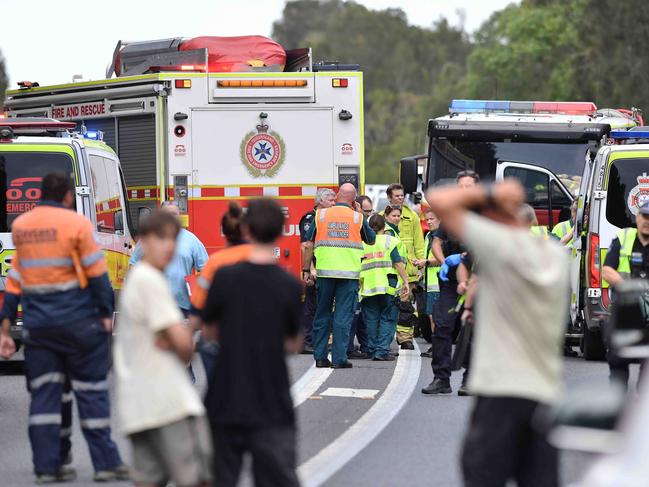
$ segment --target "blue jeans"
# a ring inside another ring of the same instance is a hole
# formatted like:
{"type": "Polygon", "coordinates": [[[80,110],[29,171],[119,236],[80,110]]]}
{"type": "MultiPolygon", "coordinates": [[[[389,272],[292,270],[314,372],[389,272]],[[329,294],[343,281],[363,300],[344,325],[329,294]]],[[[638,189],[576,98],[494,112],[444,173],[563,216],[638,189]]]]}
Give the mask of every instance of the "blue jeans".
{"type": "Polygon", "coordinates": [[[398,315],[398,310],[395,296],[385,294],[373,296],[365,297],[362,302],[362,309],[363,319],[367,328],[369,353],[374,357],[384,357],[388,355],[390,350],[390,346],[395,334],[398,315]]]}
{"type": "Polygon", "coordinates": [[[316,280],[317,300],[316,313],[314,321],[312,334],[315,360],[325,360],[327,356],[328,335],[333,331],[332,359],[333,364],[341,364],[347,362],[347,350],[354,312],[354,308],[357,298],[358,280],[331,278],[320,278],[316,280]]]}

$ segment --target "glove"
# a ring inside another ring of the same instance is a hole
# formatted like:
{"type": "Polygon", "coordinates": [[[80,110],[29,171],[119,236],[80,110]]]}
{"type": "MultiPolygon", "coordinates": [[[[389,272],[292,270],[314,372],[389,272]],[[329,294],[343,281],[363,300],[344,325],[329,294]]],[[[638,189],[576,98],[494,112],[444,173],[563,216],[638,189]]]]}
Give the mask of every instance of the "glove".
{"type": "Polygon", "coordinates": [[[447,257],[446,256],[445,263],[450,267],[455,267],[459,265],[462,261],[462,255],[460,254],[454,254],[447,257]]]}
{"type": "Polygon", "coordinates": [[[447,263],[443,263],[440,269],[438,276],[440,280],[444,282],[448,282],[448,277],[449,267],[447,263]]]}

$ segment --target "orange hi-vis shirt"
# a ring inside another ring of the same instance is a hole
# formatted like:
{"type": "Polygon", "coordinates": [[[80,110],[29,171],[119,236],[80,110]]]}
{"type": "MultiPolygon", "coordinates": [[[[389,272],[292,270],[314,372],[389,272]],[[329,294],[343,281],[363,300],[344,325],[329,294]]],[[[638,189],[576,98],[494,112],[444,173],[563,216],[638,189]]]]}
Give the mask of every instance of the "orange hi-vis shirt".
{"type": "MultiPolygon", "coordinates": [[[[18,217],[12,225],[12,236],[16,251],[12,260],[12,267],[7,276],[6,293],[22,296],[25,326],[37,320],[36,326],[41,326],[49,313],[52,324],[97,316],[99,306],[88,284],[88,279],[104,277],[108,286],[107,267],[103,251],[95,241],[92,223],[85,217],[54,203],[47,202],[18,217]]],[[[112,295],[109,302],[105,305],[112,313],[112,295]]]]}
{"type": "Polygon", "coordinates": [[[196,285],[192,290],[191,301],[192,307],[194,312],[199,312],[204,308],[207,298],[208,292],[213,280],[215,274],[217,270],[223,267],[233,265],[248,259],[252,250],[252,245],[248,244],[240,244],[226,248],[211,255],[196,281],[196,285]]]}

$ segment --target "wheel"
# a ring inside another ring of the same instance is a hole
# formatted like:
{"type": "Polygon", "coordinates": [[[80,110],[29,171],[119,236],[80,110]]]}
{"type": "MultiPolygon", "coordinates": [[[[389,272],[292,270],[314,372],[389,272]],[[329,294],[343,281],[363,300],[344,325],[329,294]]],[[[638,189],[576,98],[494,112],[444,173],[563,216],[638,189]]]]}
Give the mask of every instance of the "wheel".
{"type": "Polygon", "coordinates": [[[604,360],[606,357],[606,351],[600,329],[590,329],[585,326],[581,345],[581,349],[585,360],[590,361],[604,360]]]}

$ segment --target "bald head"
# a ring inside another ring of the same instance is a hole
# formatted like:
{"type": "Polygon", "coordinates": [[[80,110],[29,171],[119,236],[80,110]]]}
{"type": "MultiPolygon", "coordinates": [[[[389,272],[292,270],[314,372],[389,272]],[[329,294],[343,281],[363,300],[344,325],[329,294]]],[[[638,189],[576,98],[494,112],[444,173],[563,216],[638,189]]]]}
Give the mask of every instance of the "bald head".
{"type": "Polygon", "coordinates": [[[352,206],[357,196],[356,188],[353,184],[349,183],[345,183],[339,187],[339,191],[337,195],[336,201],[348,204],[350,206],[352,206]]]}

